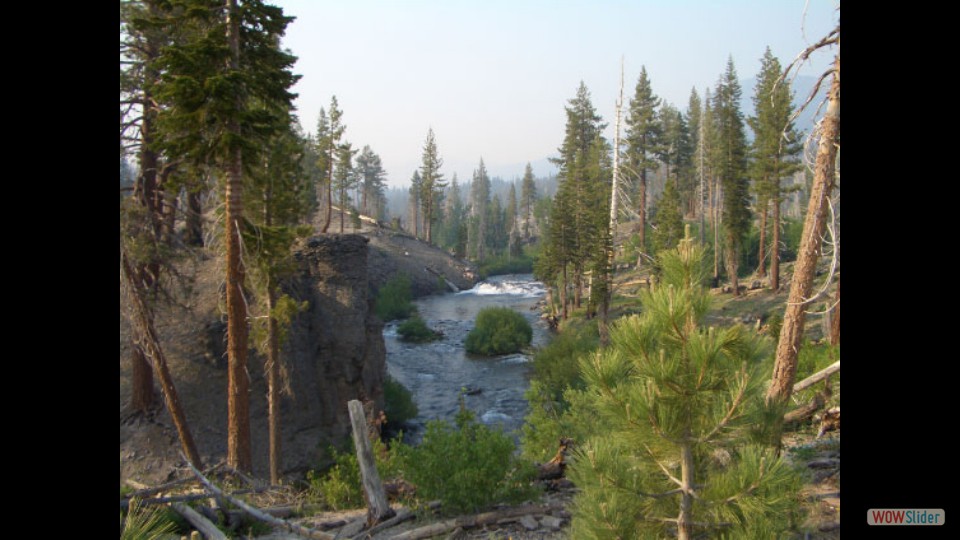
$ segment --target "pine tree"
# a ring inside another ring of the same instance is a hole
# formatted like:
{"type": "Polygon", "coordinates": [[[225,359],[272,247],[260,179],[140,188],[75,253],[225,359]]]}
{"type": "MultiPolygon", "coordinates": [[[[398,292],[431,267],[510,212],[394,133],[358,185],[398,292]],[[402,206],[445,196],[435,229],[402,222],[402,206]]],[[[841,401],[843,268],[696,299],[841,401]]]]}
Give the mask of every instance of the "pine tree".
{"type": "Polygon", "coordinates": [[[635,89],[634,97],[630,100],[626,122],[627,126],[625,139],[627,144],[625,169],[637,179],[638,194],[637,207],[639,219],[638,229],[640,251],[646,252],[646,233],[648,186],[648,171],[655,169],[657,165],[656,156],[661,146],[662,127],[657,112],[661,100],[653,93],[645,68],[643,66],[635,89]]]}
{"type": "Polygon", "coordinates": [[[422,211],[426,243],[432,243],[432,226],[442,208],[437,204],[438,198],[442,197],[443,189],[446,185],[440,172],[443,162],[439,155],[433,130],[430,128],[425,142],[420,170],[421,181],[420,188],[420,202],[422,211]]]}
{"type": "Polygon", "coordinates": [[[536,186],[531,165],[528,161],[526,166],[522,182],[520,205],[520,219],[522,220],[523,240],[529,240],[531,233],[531,221],[533,217],[533,210],[537,197],[537,193],[536,186]]]}
{"type": "Polygon", "coordinates": [[[696,216],[700,222],[698,230],[698,241],[703,244],[703,232],[704,224],[703,213],[704,207],[703,202],[706,191],[699,160],[700,152],[700,132],[702,109],[702,102],[695,86],[691,91],[686,113],[687,123],[690,141],[691,157],[690,172],[692,192],[686,212],[696,216]]]}
{"type": "Polygon", "coordinates": [[[408,194],[408,228],[415,238],[420,238],[420,233],[422,229],[420,218],[420,205],[422,186],[422,180],[419,171],[415,170],[411,178],[411,183],[408,194]]]}
{"type": "Polygon", "coordinates": [[[580,490],[575,499],[572,535],[576,538],[645,538],[671,536],[686,539],[702,536],[780,537],[790,524],[799,483],[795,473],[770,449],[750,443],[764,435],[760,344],[740,326],[719,330],[700,327],[710,302],[704,287],[703,250],[687,235],[676,250],[661,253],[662,284],[642,294],[643,314],[621,319],[611,330],[611,346],[579,361],[587,387],[576,412],[593,435],[581,444],[569,475],[580,490]]]}
{"type": "Polygon", "coordinates": [[[356,172],[362,187],[359,210],[363,214],[379,219],[385,195],[385,175],[380,156],[373,152],[369,145],[365,145],[356,159],[356,172]]]}
{"type": "Polygon", "coordinates": [[[783,70],[777,58],[773,56],[768,46],[761,61],[761,69],[753,99],[755,115],[747,120],[754,133],[754,139],[751,149],[751,164],[750,171],[753,178],[760,218],[759,266],[757,272],[760,277],[765,277],[767,250],[767,225],[768,207],[772,206],[773,245],[769,252],[771,273],[771,289],[778,290],[779,283],[780,205],[782,201],[782,179],[798,170],[797,156],[801,150],[798,136],[790,119],[793,113],[791,90],[785,81],[777,84],[783,70]]]}
{"type": "Polygon", "coordinates": [[[747,147],[745,138],[743,117],[739,107],[741,96],[741,90],[732,58],[730,56],[725,72],[719,80],[716,88],[714,113],[718,137],[717,144],[718,163],[717,168],[723,192],[723,215],[724,257],[727,275],[732,287],[734,296],[739,296],[738,264],[744,238],[751,225],[750,199],[746,155],[747,147]]]}
{"type": "MultiPolygon", "coordinates": [[[[684,202],[679,208],[681,218],[684,213],[684,209],[689,207],[689,200],[693,198],[694,186],[692,180],[692,168],[693,148],[690,138],[690,133],[687,122],[682,113],[670,104],[665,102],[662,107],[660,115],[662,122],[662,144],[659,154],[660,159],[664,165],[666,183],[672,180],[675,184],[676,193],[678,200],[684,202]]],[[[676,241],[680,238],[678,234],[676,241]]]]}
{"type": "Polygon", "coordinates": [[[258,163],[261,150],[282,123],[277,116],[288,110],[294,96],[289,90],[298,78],[290,70],[296,58],[279,49],[279,40],[292,18],[284,16],[282,9],[254,0],[239,1],[185,0],[185,7],[179,20],[171,21],[176,27],[193,26],[199,30],[188,40],[166,47],[158,62],[162,72],[157,97],[166,107],[158,119],[166,133],[168,147],[197,161],[209,159],[225,174],[226,297],[228,325],[228,426],[227,463],[240,470],[250,471],[252,464],[250,442],[247,309],[243,291],[246,271],[241,253],[240,234],[246,226],[243,201],[244,169],[258,163]]]}
{"type": "Polygon", "coordinates": [[[490,181],[482,157],[478,167],[473,174],[470,197],[470,222],[468,232],[468,256],[479,262],[483,261],[486,255],[485,251],[487,239],[486,234],[487,230],[488,208],[490,201],[490,181]]]}
{"type": "Polygon", "coordinates": [[[668,178],[664,190],[656,207],[656,214],[654,218],[656,225],[654,233],[654,244],[658,252],[676,247],[683,234],[683,222],[681,212],[681,200],[676,186],[677,180],[668,178]]]}
{"type": "Polygon", "coordinates": [[[332,217],[332,196],[334,177],[337,161],[337,155],[340,150],[340,141],[346,128],[342,121],[343,111],[339,109],[337,98],[334,94],[331,99],[328,122],[326,128],[321,132],[324,115],[323,108],[318,125],[318,152],[324,156],[323,165],[326,172],[325,184],[326,198],[326,214],[321,232],[327,233],[332,217]]]}
{"type": "Polygon", "coordinates": [[[333,180],[333,187],[336,191],[338,195],[337,199],[339,208],[340,218],[340,233],[344,234],[345,215],[350,204],[349,191],[355,187],[358,183],[359,179],[353,168],[353,157],[356,152],[352,147],[351,143],[346,142],[338,146],[336,154],[336,165],[333,180]]]}
{"type": "MultiPolygon", "coordinates": [[[[560,220],[568,220],[572,223],[561,225],[566,231],[563,236],[564,247],[555,249],[554,253],[563,258],[557,261],[562,267],[566,284],[566,266],[571,265],[573,272],[574,294],[574,307],[580,307],[584,282],[583,276],[597,250],[604,250],[604,245],[600,240],[606,227],[606,217],[609,211],[609,202],[598,199],[600,192],[599,184],[603,176],[600,171],[601,152],[607,145],[600,135],[605,125],[592,104],[589,92],[582,80],[575,97],[569,101],[565,110],[567,118],[563,143],[559,149],[560,157],[550,159],[559,167],[557,196],[566,198],[561,205],[554,204],[551,221],[555,227],[561,227],[560,220]],[[603,221],[598,220],[599,212],[604,214],[603,221]],[[561,209],[570,213],[558,214],[561,209]]],[[[552,241],[561,241],[555,237],[552,241]]]]}

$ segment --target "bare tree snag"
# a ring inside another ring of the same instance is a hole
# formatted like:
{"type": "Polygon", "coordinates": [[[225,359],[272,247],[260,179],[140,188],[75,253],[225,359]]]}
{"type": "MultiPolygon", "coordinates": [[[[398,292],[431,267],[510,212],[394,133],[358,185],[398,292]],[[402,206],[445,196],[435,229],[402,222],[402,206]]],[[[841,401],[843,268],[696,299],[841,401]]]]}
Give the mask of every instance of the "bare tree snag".
{"type": "Polygon", "coordinates": [[[832,312],[831,319],[830,344],[833,345],[840,345],[840,280],[838,277],[836,292],[835,294],[836,302],[832,312]]]}
{"type": "Polygon", "coordinates": [[[827,216],[829,199],[835,185],[837,155],[840,143],[840,71],[839,30],[838,26],[835,41],[839,48],[835,59],[827,109],[822,121],[820,139],[815,168],[815,174],[803,230],[802,237],[776,353],[776,357],[771,384],[766,396],[767,401],[784,403],[790,397],[796,373],[798,353],[801,345],[806,306],[809,302],[827,216]]]}
{"type": "Polygon", "coordinates": [[[172,504],[173,509],[184,518],[208,540],[228,540],[227,536],[217,528],[214,524],[185,504],[179,502],[172,504]]]}
{"type": "Polygon", "coordinates": [[[120,253],[122,278],[127,287],[133,310],[133,325],[138,344],[151,360],[162,390],[166,405],[176,429],[183,449],[191,464],[201,467],[201,460],[187,423],[186,417],[181,405],[153,324],[152,319],[143,299],[143,291],[133,277],[133,271],[126,254],[121,247],[120,253]]]}
{"type": "Polygon", "coordinates": [[[615,109],[616,113],[615,131],[613,153],[613,164],[609,228],[610,239],[607,249],[607,263],[604,277],[604,290],[600,308],[600,316],[598,328],[601,345],[606,346],[609,342],[608,319],[609,308],[613,287],[613,276],[616,248],[616,238],[618,226],[618,208],[620,177],[620,137],[621,113],[623,98],[623,59],[621,59],[621,72],[619,94],[615,109]]]}
{"type": "Polygon", "coordinates": [[[378,523],[394,516],[395,512],[390,508],[384,488],[377,471],[371,444],[368,433],[368,428],[365,414],[361,402],[357,400],[352,400],[347,403],[361,476],[363,488],[368,510],[367,517],[367,524],[372,527],[378,523]]]}

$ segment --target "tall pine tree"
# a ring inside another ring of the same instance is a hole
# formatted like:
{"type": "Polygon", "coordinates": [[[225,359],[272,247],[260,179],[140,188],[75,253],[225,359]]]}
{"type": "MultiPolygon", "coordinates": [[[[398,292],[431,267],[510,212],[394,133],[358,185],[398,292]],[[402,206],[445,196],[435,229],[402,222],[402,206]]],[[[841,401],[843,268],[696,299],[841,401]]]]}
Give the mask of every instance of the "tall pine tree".
{"type": "Polygon", "coordinates": [[[728,278],[731,283],[734,296],[739,296],[738,265],[744,239],[751,225],[749,178],[747,174],[747,147],[744,129],[744,121],[739,106],[742,92],[731,56],[716,88],[714,113],[717,133],[717,155],[719,160],[717,169],[723,193],[723,219],[724,258],[728,278]]]}
{"type": "Polygon", "coordinates": [[[442,196],[443,190],[446,184],[440,171],[443,162],[439,155],[433,131],[430,127],[424,147],[420,172],[421,179],[420,190],[420,198],[426,242],[432,244],[432,236],[433,224],[443,209],[437,203],[442,196]]]}
{"type": "Polygon", "coordinates": [[[753,99],[755,115],[747,120],[754,133],[754,140],[750,150],[751,163],[750,172],[753,179],[760,219],[760,231],[758,276],[765,277],[766,257],[770,257],[771,289],[779,289],[780,208],[783,192],[782,179],[799,170],[798,156],[801,146],[791,118],[793,114],[792,94],[786,81],[778,82],[783,68],[768,46],[761,61],[761,69],[753,99]],[[773,240],[771,248],[767,250],[768,210],[772,206],[771,227],[773,231],[773,240]]]}
{"type": "MultiPolygon", "coordinates": [[[[637,181],[638,197],[637,201],[639,245],[642,253],[646,251],[646,233],[648,186],[648,173],[657,167],[656,155],[660,151],[662,128],[657,112],[661,101],[653,92],[645,67],[642,67],[633,98],[630,101],[626,121],[626,159],[625,168],[637,181]]],[[[636,264],[640,264],[640,258],[636,264]]]]}

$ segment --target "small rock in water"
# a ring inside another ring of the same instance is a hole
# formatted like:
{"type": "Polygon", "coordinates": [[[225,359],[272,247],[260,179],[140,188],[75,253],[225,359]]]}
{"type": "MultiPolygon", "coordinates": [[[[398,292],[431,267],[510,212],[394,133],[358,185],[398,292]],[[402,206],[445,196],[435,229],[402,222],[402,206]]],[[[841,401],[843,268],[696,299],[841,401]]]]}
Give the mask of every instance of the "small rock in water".
{"type": "Polygon", "coordinates": [[[521,518],[519,522],[526,529],[531,531],[535,530],[539,528],[539,524],[536,519],[529,515],[526,515],[521,518]]]}

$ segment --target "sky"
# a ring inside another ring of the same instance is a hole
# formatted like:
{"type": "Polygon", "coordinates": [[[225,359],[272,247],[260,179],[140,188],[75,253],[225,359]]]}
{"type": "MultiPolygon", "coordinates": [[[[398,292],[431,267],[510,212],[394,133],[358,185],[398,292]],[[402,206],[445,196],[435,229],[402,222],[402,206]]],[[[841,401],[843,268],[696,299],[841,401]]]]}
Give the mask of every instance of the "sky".
{"type": "MultiPolygon", "coordinates": [[[[627,105],[643,65],[656,95],[685,111],[691,92],[714,87],[731,55],[741,81],[756,76],[766,46],[786,65],[805,48],[828,34],[839,21],[839,0],[591,0],[492,0],[350,1],[272,0],[295,20],[289,25],[282,45],[298,57],[294,72],[303,76],[295,87],[297,114],[305,132],[315,133],[320,107],[328,109],[332,95],[336,95],[346,128],[344,139],[360,150],[366,144],[381,157],[390,186],[406,186],[420,162],[428,130],[433,128],[446,177],[468,181],[482,157],[490,175],[510,180],[522,176],[526,162],[533,162],[535,176],[546,176],[552,169],[545,159],[556,156],[564,134],[565,108],[582,80],[590,91],[593,104],[608,126],[606,135],[612,139],[621,57],[624,65],[624,101],[627,105]]],[[[815,55],[799,73],[817,77],[829,67],[833,52],[815,55]]]]}

